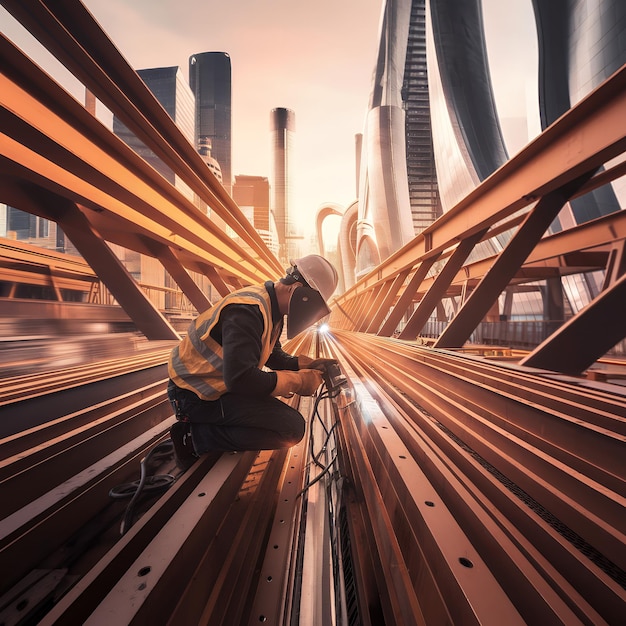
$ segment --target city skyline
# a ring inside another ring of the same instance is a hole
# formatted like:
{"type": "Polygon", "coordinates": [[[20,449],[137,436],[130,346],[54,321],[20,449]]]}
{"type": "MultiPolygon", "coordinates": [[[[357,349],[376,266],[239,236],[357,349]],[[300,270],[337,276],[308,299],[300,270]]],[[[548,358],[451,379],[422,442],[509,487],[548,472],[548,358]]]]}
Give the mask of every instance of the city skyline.
{"type": "MultiPolygon", "coordinates": [[[[329,0],[310,5],[295,5],[285,0],[272,0],[261,5],[247,1],[228,6],[211,1],[198,5],[187,0],[155,4],[142,0],[87,0],[85,4],[132,66],[139,69],[179,65],[188,80],[188,56],[201,51],[225,51],[231,56],[233,71],[233,175],[269,176],[270,172],[271,148],[267,120],[271,109],[283,107],[293,110],[299,120],[294,149],[295,155],[294,205],[297,213],[306,216],[305,234],[313,233],[315,213],[322,203],[335,203],[346,207],[355,200],[355,135],[363,130],[378,42],[381,0],[347,0],[336,4],[329,0]]],[[[530,0],[518,0],[507,4],[506,10],[494,0],[484,0],[488,41],[500,63],[493,67],[495,96],[503,118],[514,119],[525,110],[527,79],[519,75],[533,66],[533,51],[522,43],[532,31],[530,0]],[[499,97],[503,94],[511,95],[507,101],[499,97]]],[[[4,30],[79,99],[83,97],[79,88],[49,69],[28,37],[13,36],[18,30],[4,12],[1,16],[4,30]]],[[[519,129],[513,153],[524,144],[519,129]]]]}

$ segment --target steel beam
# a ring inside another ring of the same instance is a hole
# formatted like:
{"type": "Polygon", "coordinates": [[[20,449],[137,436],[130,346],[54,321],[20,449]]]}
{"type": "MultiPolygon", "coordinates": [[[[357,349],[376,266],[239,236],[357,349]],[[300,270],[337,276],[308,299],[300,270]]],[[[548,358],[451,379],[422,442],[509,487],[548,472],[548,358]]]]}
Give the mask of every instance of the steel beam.
{"type": "Polygon", "coordinates": [[[524,222],[513,236],[453,319],[446,328],[435,343],[435,347],[445,348],[462,346],[467,340],[518,270],[556,217],[565,203],[593,174],[590,173],[570,183],[563,188],[548,194],[541,199],[527,216],[524,222]]]}
{"type": "Polygon", "coordinates": [[[146,240],[146,246],[151,250],[153,254],[163,265],[165,269],[179,286],[182,291],[196,309],[198,314],[211,307],[211,302],[195,283],[170,247],[150,240],[146,240]]]}
{"type": "Polygon", "coordinates": [[[626,328],[624,324],[624,304],[626,300],[626,275],[623,275],[620,279],[598,296],[588,305],[521,361],[522,365],[561,372],[573,375],[580,374],[620,341],[626,337],[626,328]]]}
{"type": "Polygon", "coordinates": [[[365,332],[377,334],[387,314],[410,272],[407,269],[398,274],[394,279],[386,282],[384,288],[380,288],[380,292],[384,297],[377,302],[376,309],[368,327],[365,330],[365,332]]]}
{"type": "Polygon", "coordinates": [[[432,313],[447,291],[452,280],[476,245],[483,237],[485,231],[480,231],[462,240],[448,259],[444,267],[437,275],[433,283],[421,300],[399,336],[403,339],[409,338],[413,339],[417,336],[432,313]]]}
{"type": "Polygon", "coordinates": [[[606,269],[605,278],[603,289],[605,289],[612,284],[626,272],[626,240],[619,241],[615,241],[611,249],[606,269]]]}
{"type": "MultiPolygon", "coordinates": [[[[420,571],[420,584],[426,574],[412,557],[411,540],[403,518],[416,494],[416,506],[447,506],[526,623],[613,623],[621,614],[626,595],[620,584],[624,574],[624,483],[622,449],[626,433],[623,416],[626,405],[623,393],[581,385],[579,379],[554,378],[513,366],[504,366],[478,358],[416,346],[406,342],[354,333],[334,332],[327,334],[348,373],[352,369],[374,397],[371,405],[355,383],[345,421],[347,453],[357,458],[367,436],[371,437],[363,452],[376,472],[374,477],[355,461],[360,482],[373,480],[385,498],[378,505],[393,513],[395,535],[403,538],[403,557],[413,563],[411,572],[420,571]],[[417,486],[404,492],[399,475],[408,459],[416,462],[435,490],[436,501],[428,490],[417,486]],[[372,415],[372,407],[384,412],[384,419],[372,415]],[[395,443],[393,430],[402,443],[395,443]],[[357,417],[355,405],[362,410],[357,417]]],[[[418,544],[425,552],[432,538],[420,531],[418,544]]],[[[436,592],[431,589],[427,596],[429,610],[436,604],[436,592]]],[[[419,510],[407,519],[412,528],[419,523],[419,510]]],[[[459,610],[460,606],[448,589],[444,596],[459,610]]],[[[498,594],[497,590],[485,583],[481,592],[498,594]]],[[[384,516],[378,513],[368,521],[379,525],[384,516]]],[[[436,581],[445,580],[438,568],[436,581]]],[[[391,552],[382,549],[383,559],[391,552]]]]}
{"type": "Polygon", "coordinates": [[[382,326],[378,332],[379,336],[391,336],[397,328],[399,323],[413,300],[414,295],[426,277],[431,268],[439,257],[437,255],[421,262],[417,268],[413,276],[382,326]]]}
{"type": "Polygon", "coordinates": [[[90,226],[89,222],[75,204],[61,198],[56,198],[51,194],[46,194],[43,212],[60,225],[62,229],[109,290],[137,327],[150,340],[173,340],[181,338],[167,320],[147,297],[125,267],[99,235],[90,226]]]}

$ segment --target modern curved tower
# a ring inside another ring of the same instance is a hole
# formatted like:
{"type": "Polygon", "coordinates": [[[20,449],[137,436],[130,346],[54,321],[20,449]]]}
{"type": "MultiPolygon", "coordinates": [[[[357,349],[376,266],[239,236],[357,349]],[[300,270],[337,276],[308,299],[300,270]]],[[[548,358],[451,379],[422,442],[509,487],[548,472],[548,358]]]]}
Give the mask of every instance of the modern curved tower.
{"type": "Polygon", "coordinates": [[[508,158],[496,110],[488,65],[481,6],[480,0],[430,0],[427,15],[427,51],[433,137],[436,171],[443,212],[450,209],[505,162],[508,158]]]}
{"type": "MultiPolygon", "coordinates": [[[[443,212],[453,207],[508,159],[493,94],[487,56],[481,0],[385,0],[382,16],[379,47],[362,145],[357,233],[356,276],[362,275],[405,244],[443,212]]],[[[626,3],[621,0],[532,0],[539,42],[539,108],[544,129],[626,63],[626,3]]],[[[607,186],[573,202],[570,222],[579,223],[618,210],[625,199],[607,186]]],[[[506,236],[500,236],[474,250],[473,256],[479,256],[505,244],[506,236]]]]}
{"type": "Polygon", "coordinates": [[[505,161],[507,156],[498,121],[488,72],[480,0],[431,0],[428,12],[425,0],[388,0],[384,6],[379,50],[365,128],[361,164],[356,275],[364,273],[396,251],[464,196],[505,161]]]}
{"type": "MultiPolygon", "coordinates": [[[[621,0],[598,0],[593,2],[576,0],[532,0],[537,30],[540,63],[539,68],[539,107],[542,130],[546,128],[586,95],[621,67],[626,61],[626,4],[621,0]]],[[[620,210],[620,204],[611,186],[606,185],[570,203],[573,223],[581,223],[620,210]]],[[[557,223],[553,226],[558,229],[561,225],[557,223]]]]}
{"type": "Polygon", "coordinates": [[[408,242],[413,236],[406,162],[405,113],[402,103],[402,91],[411,9],[411,0],[389,0],[384,7],[378,56],[373,78],[372,91],[363,135],[359,197],[360,202],[357,243],[357,274],[365,272],[408,242]]]}

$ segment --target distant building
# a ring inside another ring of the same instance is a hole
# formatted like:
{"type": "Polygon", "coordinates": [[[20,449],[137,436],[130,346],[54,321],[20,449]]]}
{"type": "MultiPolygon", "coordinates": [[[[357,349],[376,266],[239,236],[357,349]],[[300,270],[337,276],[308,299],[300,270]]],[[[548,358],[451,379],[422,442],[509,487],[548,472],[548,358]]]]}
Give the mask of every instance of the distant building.
{"type": "MultiPolygon", "coordinates": [[[[195,98],[179,66],[139,69],[138,74],[190,143],[194,146],[195,138],[195,98]]],[[[159,288],[176,289],[176,285],[158,260],[111,244],[112,248],[134,278],[143,283],[159,288]]],[[[124,141],[140,156],[190,200],[198,205],[201,210],[206,210],[204,206],[199,206],[197,197],[188,185],[178,176],[118,119],[114,115],[113,122],[113,132],[124,141]]],[[[150,298],[158,308],[167,310],[176,307],[176,294],[171,291],[156,291],[150,298]]],[[[201,283],[208,287],[208,280],[200,278],[201,283]]]]}
{"type": "Polygon", "coordinates": [[[253,214],[253,224],[256,229],[269,230],[270,226],[270,185],[267,177],[246,175],[237,175],[234,180],[233,189],[233,198],[239,207],[251,207],[254,209],[253,214]]]}
{"type": "Polygon", "coordinates": [[[207,137],[203,137],[200,141],[198,147],[198,151],[208,168],[215,176],[219,182],[223,184],[223,178],[220,163],[212,155],[212,144],[211,139],[207,137]]]}
{"type": "Polygon", "coordinates": [[[293,239],[295,236],[294,226],[290,218],[290,211],[294,209],[292,205],[293,189],[293,157],[295,126],[295,112],[286,108],[276,108],[271,111],[270,118],[271,148],[272,153],[271,188],[271,197],[270,206],[276,222],[280,250],[279,257],[287,262],[294,251],[293,239]]]}
{"type": "Polygon", "coordinates": [[[189,59],[189,84],[194,95],[196,103],[195,120],[195,145],[200,147],[207,138],[211,141],[212,155],[220,164],[223,186],[231,194],[232,182],[232,147],[231,136],[232,132],[231,111],[231,63],[229,55],[224,52],[205,52],[192,55],[189,59]]]}
{"type": "MultiPolygon", "coordinates": [[[[189,141],[193,146],[195,139],[195,100],[192,92],[179,66],[167,67],[143,69],[136,71],[144,82],[189,141]]],[[[149,148],[114,115],[113,122],[113,132],[119,137],[164,177],[175,186],[190,199],[194,200],[194,195],[190,188],[149,148]]]]}
{"type": "Polygon", "coordinates": [[[270,250],[277,255],[279,251],[276,224],[270,209],[270,185],[267,177],[246,175],[235,175],[233,186],[233,198],[260,235],[270,250]]]}

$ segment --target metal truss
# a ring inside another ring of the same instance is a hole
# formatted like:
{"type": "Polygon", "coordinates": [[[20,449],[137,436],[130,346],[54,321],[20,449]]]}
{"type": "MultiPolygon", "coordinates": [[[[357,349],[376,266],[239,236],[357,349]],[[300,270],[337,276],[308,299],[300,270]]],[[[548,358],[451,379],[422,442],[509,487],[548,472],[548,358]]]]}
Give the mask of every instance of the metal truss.
{"type": "Polygon", "coordinates": [[[609,278],[598,298],[524,360],[524,364],[573,374],[582,372],[626,336],[626,318],[612,314],[621,308],[614,303],[624,301],[623,262],[615,269],[614,258],[622,258],[626,236],[623,211],[551,236],[544,236],[550,224],[567,201],[623,176],[626,166],[623,159],[600,173],[595,173],[609,161],[623,156],[626,145],[626,67],[613,76],[491,176],[455,207],[403,248],[383,262],[335,300],[330,323],[332,327],[387,336],[397,333],[404,339],[414,339],[444,298],[462,293],[465,297],[462,305],[433,345],[440,348],[462,347],[479,323],[497,304],[500,294],[509,286],[557,276],[606,268],[609,278]],[[511,232],[510,241],[499,254],[477,262],[467,261],[476,246],[506,230],[511,232]]]}
{"type": "Polygon", "coordinates": [[[194,271],[206,275],[221,295],[243,285],[270,279],[282,273],[281,265],[166,112],[81,3],[3,2],[6,7],[94,94],[161,158],[212,212],[209,217],[105,127],[60,86],[3,36],[0,40],[0,57],[3,68],[0,90],[0,130],[3,144],[0,156],[0,182],[5,203],[57,222],[147,337],[157,339],[176,338],[176,334],[160,313],[154,308],[108,247],[109,241],[160,260],[199,311],[209,302],[197,289],[187,272],[194,271]]]}

